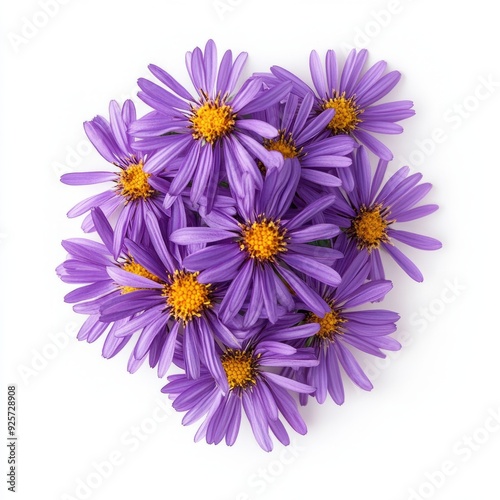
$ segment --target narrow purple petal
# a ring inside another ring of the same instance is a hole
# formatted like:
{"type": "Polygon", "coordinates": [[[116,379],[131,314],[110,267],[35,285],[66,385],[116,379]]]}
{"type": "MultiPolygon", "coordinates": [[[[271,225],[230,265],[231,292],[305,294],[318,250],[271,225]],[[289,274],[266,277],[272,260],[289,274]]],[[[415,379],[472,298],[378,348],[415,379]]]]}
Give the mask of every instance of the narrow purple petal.
{"type": "Polygon", "coordinates": [[[63,174],[60,179],[64,184],[69,185],[88,185],[100,183],[110,181],[116,180],[119,174],[115,172],[96,171],[94,172],[75,172],[63,174]]]}
{"type": "Polygon", "coordinates": [[[416,248],[424,250],[436,250],[441,248],[442,246],[441,242],[434,238],[410,232],[399,230],[393,230],[388,231],[388,235],[393,238],[401,242],[416,248]]]}
{"type": "Polygon", "coordinates": [[[314,202],[310,204],[304,209],[296,216],[286,223],[286,228],[290,231],[297,229],[313,218],[316,214],[324,210],[333,204],[335,200],[335,195],[328,195],[320,198],[314,202]]]}
{"type": "Polygon", "coordinates": [[[356,385],[365,390],[371,390],[373,386],[367,377],[350,351],[339,342],[332,344],[339,360],[347,374],[356,385]]]}
{"type": "Polygon", "coordinates": [[[195,100],[187,90],[175,80],[172,76],[162,69],[154,64],[149,64],[148,68],[154,76],[178,95],[183,98],[189,101],[193,101],[195,100]]]}
{"type": "Polygon", "coordinates": [[[314,393],[315,388],[303,383],[296,381],[275,373],[269,372],[263,372],[262,376],[272,383],[291,391],[299,393],[314,393]]]}
{"type": "Polygon", "coordinates": [[[218,241],[235,237],[235,233],[226,230],[201,227],[185,227],[187,228],[182,228],[175,231],[171,234],[170,239],[173,242],[182,245],[186,245],[198,243],[206,243],[218,241]]]}
{"type": "Polygon", "coordinates": [[[361,142],[371,151],[380,158],[384,160],[389,161],[393,159],[393,155],[389,148],[380,141],[374,137],[370,134],[362,130],[357,129],[354,133],[354,136],[361,142]]]}
{"type": "Polygon", "coordinates": [[[107,201],[112,198],[116,197],[116,192],[112,190],[108,190],[104,192],[90,197],[84,200],[73,207],[67,214],[68,218],[73,218],[81,215],[86,212],[95,207],[99,207],[107,201]]]}
{"type": "Polygon", "coordinates": [[[307,275],[312,277],[321,282],[332,286],[336,286],[342,281],[338,273],[330,267],[309,257],[291,254],[284,254],[282,258],[289,266],[298,270],[307,275]]]}
{"type": "Polygon", "coordinates": [[[293,232],[292,240],[294,244],[301,243],[305,243],[312,242],[317,240],[328,239],[332,238],[338,234],[339,230],[338,226],[331,224],[317,224],[312,226],[301,229],[293,232]]]}
{"type": "Polygon", "coordinates": [[[418,282],[423,282],[423,276],[422,274],[415,264],[398,249],[394,246],[389,244],[383,244],[384,249],[388,252],[398,265],[413,279],[418,282]]]}
{"type": "Polygon", "coordinates": [[[110,276],[118,285],[144,289],[142,288],[162,289],[164,285],[156,282],[147,278],[124,270],[119,267],[115,266],[108,266],[107,271],[110,276]]]}
{"type": "Polygon", "coordinates": [[[402,213],[398,214],[397,222],[405,222],[415,220],[424,217],[433,213],[438,210],[439,206],[435,204],[429,204],[407,210],[402,213]]]}
{"type": "Polygon", "coordinates": [[[248,260],[242,267],[239,272],[230,285],[221,304],[221,320],[226,323],[236,316],[241,308],[249,291],[249,288],[253,273],[254,263],[252,260],[248,260]]]}
{"type": "Polygon", "coordinates": [[[309,310],[318,316],[323,317],[330,309],[327,303],[314,291],[292,272],[280,266],[280,273],[288,284],[302,301],[305,303],[309,310]]]}

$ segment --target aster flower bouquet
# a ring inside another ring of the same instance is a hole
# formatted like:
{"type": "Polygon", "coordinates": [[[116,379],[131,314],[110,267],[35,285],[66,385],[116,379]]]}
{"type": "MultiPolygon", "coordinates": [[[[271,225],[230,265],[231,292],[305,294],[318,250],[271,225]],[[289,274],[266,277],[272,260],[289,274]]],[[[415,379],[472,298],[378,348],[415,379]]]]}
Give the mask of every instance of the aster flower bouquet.
{"type": "Polygon", "coordinates": [[[352,51],[342,66],[333,50],[327,52],[324,64],[314,50],[309,61],[313,88],[285,69],[274,65],[269,73],[255,73],[241,84],[240,77],[248,55],[225,52],[219,63],[214,41],[186,54],[186,68],[194,89],[187,89],[161,67],[150,65],[154,80],[139,78],[139,96],[152,110],[138,118],[132,101],[110,103],[109,118],[98,116],[84,124],[86,134],[105,161],[103,171],[67,173],[60,179],[67,185],[105,184],[103,191],[82,201],[68,212],[69,218],[86,214],[81,228],[89,236],[62,241],[68,257],[56,270],[62,281],[78,286],[64,297],[76,312],[86,316],[77,338],[91,343],[104,336],[102,355],[108,359],[130,346],[128,370],[133,373],[146,361],[166,383],[163,388],[177,411],[184,412],[183,424],[200,422],[195,439],[231,445],[236,441],[243,412],[259,445],[266,451],[273,449],[273,438],[288,445],[290,428],[303,435],[307,429],[298,409],[312,397],[322,404],[329,396],[336,404],[344,403],[344,383],[347,378],[366,391],[373,387],[356,359],[358,354],[385,357],[384,351],[401,348],[390,335],[395,331],[399,314],[379,307],[393,285],[384,273],[384,259],[392,258],[412,280],[423,281],[423,275],[401,248],[401,244],[432,251],[441,247],[436,239],[404,230],[404,223],[433,213],[438,206],[420,203],[431,187],[406,166],[386,177],[392,153],[374,134],[397,134],[403,131],[398,122],[413,115],[412,101],[381,102],[397,84],[401,75],[381,61],[366,69],[367,50],[352,51]]]}

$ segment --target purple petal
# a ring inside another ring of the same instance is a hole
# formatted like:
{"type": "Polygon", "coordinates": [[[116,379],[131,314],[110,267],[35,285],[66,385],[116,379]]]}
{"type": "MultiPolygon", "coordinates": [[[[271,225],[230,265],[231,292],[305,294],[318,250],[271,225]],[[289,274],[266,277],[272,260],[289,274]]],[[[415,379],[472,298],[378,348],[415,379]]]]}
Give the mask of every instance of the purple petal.
{"type": "Polygon", "coordinates": [[[69,185],[88,185],[100,183],[108,181],[112,181],[117,179],[118,173],[114,172],[97,171],[95,172],[75,172],[63,174],[60,179],[64,184],[69,185]]]}
{"type": "Polygon", "coordinates": [[[302,255],[284,254],[282,258],[288,265],[321,282],[333,286],[337,286],[341,281],[339,274],[330,267],[323,264],[311,258],[302,255]]]}
{"type": "Polygon", "coordinates": [[[234,233],[226,230],[201,227],[185,227],[187,228],[182,228],[175,231],[171,234],[170,239],[173,242],[182,245],[186,245],[200,243],[208,243],[236,237],[234,233]]]}
{"type": "Polygon", "coordinates": [[[242,267],[239,272],[230,285],[221,304],[221,320],[225,323],[229,322],[232,318],[238,314],[244,302],[249,290],[249,288],[253,273],[254,263],[252,260],[248,260],[242,267]]]}
{"type": "Polygon", "coordinates": [[[321,61],[317,52],[313,50],[310,55],[309,62],[310,71],[313,82],[317,92],[320,97],[323,96],[333,89],[327,88],[325,78],[321,61]]]}
{"type": "Polygon", "coordinates": [[[292,272],[280,266],[280,273],[289,285],[297,295],[306,305],[308,309],[318,316],[323,317],[330,309],[327,303],[313,290],[300,279],[292,272]]]}
{"type": "Polygon", "coordinates": [[[73,218],[83,214],[84,213],[95,207],[99,207],[100,206],[110,199],[116,197],[116,192],[112,190],[108,190],[104,192],[90,197],[84,200],[73,207],[67,214],[68,218],[73,218]]]}
{"type": "Polygon", "coordinates": [[[338,358],[334,349],[330,345],[326,358],[326,364],[328,380],[328,391],[337,405],[342,405],[345,399],[344,390],[342,379],[338,362],[338,358]]]}
{"type": "Polygon", "coordinates": [[[118,284],[122,286],[126,286],[143,289],[146,288],[158,289],[162,289],[164,285],[156,282],[145,277],[124,270],[119,267],[115,266],[109,266],[105,269],[107,269],[108,275],[118,284]]]}
{"type": "Polygon", "coordinates": [[[356,385],[365,390],[371,390],[373,386],[350,351],[339,342],[332,344],[339,360],[347,374],[356,385]]]}
{"type": "Polygon", "coordinates": [[[261,375],[271,382],[279,386],[291,391],[299,393],[314,393],[315,388],[308,385],[271,372],[263,372],[261,375]]]}
{"type": "Polygon", "coordinates": [[[292,233],[293,234],[292,239],[293,244],[302,243],[306,243],[319,240],[332,238],[338,234],[339,230],[338,226],[331,224],[318,224],[298,230],[292,233]]]}
{"type": "Polygon", "coordinates": [[[370,134],[362,130],[357,129],[354,133],[354,136],[361,142],[371,151],[380,158],[384,160],[389,161],[393,159],[393,155],[389,148],[380,141],[374,137],[370,134]]]}
{"type": "Polygon", "coordinates": [[[175,80],[172,76],[162,69],[154,64],[149,64],[148,68],[154,76],[178,95],[183,98],[189,101],[196,101],[187,90],[175,80]]]}
{"type": "Polygon", "coordinates": [[[324,210],[333,204],[335,200],[335,195],[328,195],[320,198],[314,202],[310,204],[304,209],[296,216],[286,223],[286,228],[291,231],[300,227],[310,220],[318,213],[324,210]]]}
{"type": "Polygon", "coordinates": [[[435,204],[429,204],[407,210],[402,213],[398,215],[397,222],[405,222],[415,220],[424,217],[433,213],[438,210],[439,206],[435,204]]]}
{"type": "Polygon", "coordinates": [[[441,242],[434,238],[410,232],[398,230],[391,230],[387,232],[389,236],[401,242],[416,248],[424,250],[436,250],[441,248],[442,246],[441,242]]]}
{"type": "Polygon", "coordinates": [[[384,244],[382,245],[395,261],[411,278],[418,282],[423,282],[423,275],[414,263],[407,257],[397,248],[389,244],[384,244]]]}

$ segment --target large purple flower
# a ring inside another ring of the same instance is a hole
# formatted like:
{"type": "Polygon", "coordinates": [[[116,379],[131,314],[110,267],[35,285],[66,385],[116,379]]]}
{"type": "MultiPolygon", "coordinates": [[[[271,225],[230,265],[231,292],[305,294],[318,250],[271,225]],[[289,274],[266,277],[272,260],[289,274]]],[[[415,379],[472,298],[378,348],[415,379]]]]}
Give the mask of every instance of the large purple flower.
{"type": "Polygon", "coordinates": [[[248,419],[257,442],[265,451],[272,451],[273,444],[269,434],[270,429],[280,442],[286,445],[290,442],[287,432],[280,419],[280,413],[296,432],[304,435],[308,430],[298,411],[295,400],[288,391],[299,393],[312,393],[314,388],[277,373],[277,369],[287,367],[297,368],[315,366],[318,362],[311,348],[293,348],[287,342],[312,336],[318,329],[318,324],[295,326],[304,316],[295,314],[289,314],[273,325],[266,321],[261,321],[249,332],[249,336],[238,348],[218,347],[218,354],[223,367],[229,390],[223,390],[208,370],[202,367],[199,379],[192,380],[184,374],[172,375],[168,377],[169,383],[161,390],[173,399],[173,407],[178,411],[187,412],[183,419],[183,424],[188,425],[204,417],[204,421],[196,433],[195,441],[205,438],[208,443],[217,444],[225,438],[226,444],[230,446],[234,444],[238,434],[241,420],[242,406],[248,419]]]}
{"type": "Polygon", "coordinates": [[[255,156],[269,167],[278,166],[282,163],[282,156],[264,148],[262,141],[254,139],[249,132],[265,138],[274,138],[279,131],[264,121],[248,118],[249,114],[262,110],[286,96],[292,86],[287,82],[265,92],[261,80],[255,79],[248,81],[237,91],[237,84],[247,57],[247,53],[241,53],[233,63],[231,50],[226,51],[218,69],[216,47],[214,41],[208,40],[204,53],[199,47],[186,54],[186,66],[197,95],[193,95],[164,70],[154,65],[148,66],[151,72],[168,90],[142,77],[138,82],[141,89],[138,96],[155,110],[131,126],[132,134],[142,139],[137,146],[143,150],[160,150],[159,158],[167,165],[175,158],[183,157],[182,166],[173,180],[164,204],[168,207],[186,186],[191,183],[191,199],[196,204],[204,193],[208,199],[208,212],[211,208],[215,190],[219,182],[226,174],[231,188],[240,194],[245,193],[240,179],[245,172],[249,174],[255,186],[262,187],[262,177],[254,160],[255,156]]]}
{"type": "Polygon", "coordinates": [[[288,168],[268,169],[262,191],[255,192],[249,187],[245,198],[238,200],[238,214],[230,216],[214,209],[204,220],[209,227],[191,227],[179,229],[171,234],[171,240],[181,245],[194,244],[211,244],[205,248],[185,258],[184,264],[188,270],[200,270],[199,281],[205,283],[232,281],[221,304],[220,313],[222,321],[227,323],[235,319],[244,306],[246,310],[244,326],[251,326],[261,316],[269,318],[273,324],[284,311],[294,309],[295,304],[292,292],[320,316],[328,311],[327,303],[296,274],[302,273],[334,286],[340,282],[340,276],[331,266],[340,253],[330,248],[324,248],[308,244],[317,240],[332,238],[338,233],[338,227],[332,224],[310,224],[311,219],[334,203],[334,195],[325,195],[291,217],[287,215],[300,175],[300,166],[292,162],[288,168]]]}
{"type": "MultiPolygon", "coordinates": [[[[358,254],[352,259],[348,256],[340,261],[337,269],[343,278],[341,284],[336,288],[317,282],[311,284],[330,306],[329,312],[320,317],[311,312],[306,314],[306,323],[317,323],[320,327],[317,333],[307,340],[306,344],[314,347],[319,363],[316,367],[301,368],[295,376],[300,381],[316,387],[314,396],[320,404],[324,402],[328,393],[337,404],[344,403],[344,389],[340,367],[355,384],[365,390],[371,390],[373,386],[357,362],[349,347],[380,357],[386,357],[382,350],[397,350],[401,347],[399,342],[387,336],[396,330],[395,322],[399,319],[399,315],[389,310],[359,308],[370,302],[382,300],[392,287],[392,282],[385,280],[366,281],[370,268],[366,254],[358,254]]],[[[301,403],[306,404],[307,395],[300,395],[301,403]]]]}
{"type": "Polygon", "coordinates": [[[419,173],[409,175],[410,167],[402,167],[382,185],[388,162],[380,160],[373,176],[368,156],[364,148],[360,147],[353,155],[353,170],[355,181],[355,188],[347,193],[339,190],[333,207],[325,212],[326,220],[338,225],[342,230],[338,238],[347,240],[347,248],[355,247],[358,251],[368,253],[371,261],[370,279],[383,279],[385,275],[380,255],[381,251],[387,252],[404,271],[414,280],[423,282],[423,277],[416,265],[393,243],[396,241],[422,250],[438,250],[442,244],[434,238],[402,230],[395,226],[396,223],[406,222],[426,216],[437,210],[439,206],[432,204],[414,207],[429,191],[433,185],[429,183],[418,184],[423,176],[419,173]]]}
{"type": "MultiPolygon", "coordinates": [[[[312,50],[310,57],[310,69],[315,91],[316,102],[315,109],[317,113],[330,108],[335,109],[335,115],[326,127],[331,134],[349,134],[382,159],[391,160],[393,156],[390,150],[385,145],[372,135],[372,133],[399,134],[404,130],[396,122],[414,115],[413,103],[407,100],[376,104],[393,89],[402,76],[397,70],[384,74],[387,67],[386,61],[379,61],[363,73],[363,69],[368,55],[367,49],[363,49],[357,52],[354,48],[349,54],[341,71],[334,50],[327,51],[324,68],[317,52],[312,50]]],[[[310,87],[290,72],[278,66],[272,66],[271,71],[279,82],[293,81],[293,92],[302,97],[315,92],[310,87]]]]}
{"type": "MultiPolygon", "coordinates": [[[[187,272],[183,261],[193,248],[178,248],[169,241],[168,234],[174,229],[187,225],[182,210],[173,210],[167,226],[159,224],[156,218],[149,213],[145,218],[152,246],[144,247],[126,239],[126,244],[133,254],[135,261],[145,272],[140,273],[114,265],[107,267],[108,275],[119,285],[135,292],[112,297],[100,307],[102,321],[119,321],[133,314],[134,318],[121,325],[115,332],[116,337],[128,336],[140,331],[133,354],[139,364],[158,343],[162,347],[157,371],[160,377],[165,375],[172,361],[177,340],[183,338],[185,366],[189,377],[196,378],[200,375],[200,363],[204,364],[219,383],[226,384],[220,359],[215,354],[215,339],[219,340],[230,346],[238,346],[236,338],[218,319],[219,304],[225,291],[225,286],[213,286],[198,279],[199,272],[187,272]]],[[[183,207],[178,199],[171,208],[183,207]]]]}
{"type": "MultiPolygon", "coordinates": [[[[86,134],[99,153],[116,168],[110,171],[81,172],[64,174],[61,178],[62,183],[73,185],[85,185],[107,182],[114,183],[113,187],[99,194],[90,197],[79,203],[67,213],[69,217],[76,217],[85,213],[94,207],[100,207],[106,216],[119,213],[114,233],[113,254],[116,259],[121,251],[124,238],[129,237],[135,240],[144,239],[145,235],[144,217],[146,213],[154,213],[156,217],[161,217],[164,194],[169,188],[169,183],[158,174],[158,163],[151,161],[152,152],[146,154],[132,147],[135,140],[127,131],[137,118],[133,101],[126,100],[121,110],[116,101],[111,101],[109,108],[110,121],[99,115],[92,120],[84,123],[86,134]]],[[[84,221],[82,226],[85,231],[94,230],[90,213],[84,221]]]]}

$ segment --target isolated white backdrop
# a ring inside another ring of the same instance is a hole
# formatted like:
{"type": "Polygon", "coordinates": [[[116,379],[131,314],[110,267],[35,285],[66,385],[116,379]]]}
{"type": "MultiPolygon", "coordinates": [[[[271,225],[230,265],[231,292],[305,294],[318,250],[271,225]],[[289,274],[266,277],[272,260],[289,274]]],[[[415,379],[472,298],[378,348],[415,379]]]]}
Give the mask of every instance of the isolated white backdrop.
{"type": "MultiPolygon", "coordinates": [[[[0,218],[2,410],[0,435],[6,432],[5,404],[7,384],[18,385],[18,499],[202,498],[216,500],[327,498],[389,500],[499,498],[500,426],[498,295],[497,206],[500,72],[498,26],[489,1],[479,0],[461,7],[451,0],[304,1],[224,0],[169,1],[141,0],[24,0],[2,4],[0,45],[2,69],[0,100],[1,147],[0,218]],[[58,180],[64,170],[98,169],[105,162],[89,148],[81,123],[97,114],[106,115],[109,100],[134,96],[137,77],[148,76],[147,65],[153,61],[187,83],[183,54],[212,37],[220,50],[249,51],[246,75],[278,63],[307,78],[309,50],[337,49],[343,55],[349,46],[369,48],[371,64],[382,58],[405,75],[391,97],[414,100],[417,116],[404,122],[405,134],[389,139],[396,156],[391,171],[408,162],[435,186],[426,201],[440,203],[441,211],[413,227],[444,241],[441,252],[409,251],[427,278],[422,285],[414,283],[397,268],[388,266],[396,286],[383,305],[402,313],[397,336],[405,347],[384,362],[361,358],[376,388],[368,394],[349,386],[345,405],[310,403],[302,412],[310,428],[307,437],[295,436],[288,452],[279,444],[269,455],[261,451],[245,425],[233,448],[192,443],[195,427],[184,428],[159,389],[166,383],[145,367],[132,377],[125,371],[127,353],[107,362],[100,355],[101,341],[91,345],[75,341],[75,332],[82,319],[61,299],[71,288],[59,281],[53,269],[66,257],[59,241],[81,235],[78,221],[64,218],[68,209],[95,189],[64,186],[58,180]]],[[[1,452],[0,471],[6,471],[6,452],[1,452]]],[[[1,480],[0,491],[8,499],[7,484],[1,480]]]]}

